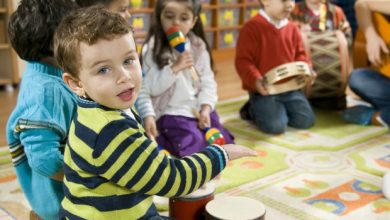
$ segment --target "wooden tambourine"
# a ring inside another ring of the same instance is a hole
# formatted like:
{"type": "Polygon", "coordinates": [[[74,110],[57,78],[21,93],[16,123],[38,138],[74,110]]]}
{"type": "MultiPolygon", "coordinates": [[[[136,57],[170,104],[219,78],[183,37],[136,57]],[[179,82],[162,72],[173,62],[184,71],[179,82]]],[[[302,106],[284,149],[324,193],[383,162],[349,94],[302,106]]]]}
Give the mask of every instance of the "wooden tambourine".
{"type": "Polygon", "coordinates": [[[272,95],[300,89],[306,86],[306,85],[311,78],[311,70],[308,64],[304,62],[299,61],[297,62],[293,62],[281,65],[274,68],[267,72],[264,77],[264,85],[270,95],[272,95]]]}
{"type": "Polygon", "coordinates": [[[207,203],[205,210],[206,214],[206,220],[264,220],[266,211],[264,205],[260,201],[250,198],[246,197],[234,196],[224,196],[215,199],[207,203]]]}

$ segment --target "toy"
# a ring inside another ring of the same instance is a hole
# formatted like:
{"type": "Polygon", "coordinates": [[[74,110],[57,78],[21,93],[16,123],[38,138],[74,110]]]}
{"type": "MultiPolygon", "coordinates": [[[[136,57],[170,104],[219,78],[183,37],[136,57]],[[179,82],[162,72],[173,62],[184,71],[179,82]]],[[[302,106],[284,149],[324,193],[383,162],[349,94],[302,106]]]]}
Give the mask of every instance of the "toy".
{"type": "Polygon", "coordinates": [[[222,145],[226,144],[225,138],[224,138],[222,134],[218,129],[214,128],[206,128],[205,131],[206,131],[205,136],[206,141],[210,144],[215,144],[222,145]]]}
{"type": "MultiPolygon", "coordinates": [[[[171,26],[167,31],[167,36],[170,46],[176,49],[179,53],[183,53],[185,50],[185,45],[186,41],[185,37],[181,31],[179,30],[178,26],[171,26]]],[[[199,79],[198,74],[196,70],[193,66],[191,67],[190,68],[191,73],[193,81],[199,81],[199,79]]]]}

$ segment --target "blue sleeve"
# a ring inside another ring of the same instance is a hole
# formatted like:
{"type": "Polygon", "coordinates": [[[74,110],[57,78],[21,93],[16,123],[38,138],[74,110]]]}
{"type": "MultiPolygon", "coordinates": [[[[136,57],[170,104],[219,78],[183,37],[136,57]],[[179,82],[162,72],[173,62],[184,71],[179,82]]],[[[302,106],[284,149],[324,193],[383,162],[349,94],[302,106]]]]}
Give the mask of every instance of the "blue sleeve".
{"type": "Polygon", "coordinates": [[[63,156],[60,150],[60,135],[51,129],[27,129],[20,133],[20,140],[24,148],[25,153],[28,159],[28,162],[32,170],[44,176],[51,177],[56,173],[62,170],[63,166],[63,156]]]}

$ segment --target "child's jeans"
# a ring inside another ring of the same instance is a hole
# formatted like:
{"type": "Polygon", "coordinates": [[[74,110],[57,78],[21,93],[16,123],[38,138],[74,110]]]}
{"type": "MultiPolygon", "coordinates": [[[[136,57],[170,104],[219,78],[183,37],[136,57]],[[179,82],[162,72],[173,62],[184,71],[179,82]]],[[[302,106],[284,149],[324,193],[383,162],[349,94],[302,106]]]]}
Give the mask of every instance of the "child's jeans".
{"type": "Polygon", "coordinates": [[[307,99],[301,90],[295,90],[297,91],[292,91],[274,95],[263,96],[257,93],[249,93],[249,113],[253,121],[264,133],[275,134],[285,133],[287,126],[289,126],[300,129],[310,128],[315,123],[315,115],[307,99]]]}
{"type": "Polygon", "coordinates": [[[359,69],[355,69],[350,75],[349,82],[348,82],[351,89],[354,92],[364,100],[372,104],[375,109],[380,112],[380,116],[383,121],[388,125],[390,125],[390,79],[379,72],[373,69],[367,68],[361,68],[359,69]]]}

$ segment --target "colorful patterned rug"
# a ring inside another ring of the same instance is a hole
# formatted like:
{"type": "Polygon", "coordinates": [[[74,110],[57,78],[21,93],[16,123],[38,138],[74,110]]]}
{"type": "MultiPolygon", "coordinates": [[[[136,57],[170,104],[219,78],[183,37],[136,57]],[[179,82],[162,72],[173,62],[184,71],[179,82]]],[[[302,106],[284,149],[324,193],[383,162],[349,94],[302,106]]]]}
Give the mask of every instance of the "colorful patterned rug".
{"type": "Polygon", "coordinates": [[[290,128],[284,135],[268,135],[261,132],[250,122],[241,120],[238,115],[239,108],[244,104],[246,97],[218,104],[217,109],[225,125],[236,137],[237,143],[251,147],[259,152],[259,158],[246,158],[230,162],[228,168],[224,170],[220,179],[214,181],[217,187],[218,197],[228,195],[245,196],[260,200],[266,207],[266,219],[390,219],[390,201],[383,198],[381,190],[381,178],[385,172],[390,172],[390,135],[387,129],[380,127],[351,125],[343,122],[338,112],[316,110],[317,121],[313,128],[306,130],[298,130],[290,128]]]}
{"type": "MultiPolygon", "coordinates": [[[[238,99],[222,102],[216,107],[225,126],[235,135],[237,143],[253,148],[258,152],[258,157],[245,158],[229,162],[228,166],[223,172],[219,179],[213,180],[217,192],[216,197],[222,197],[228,195],[245,196],[260,200],[266,207],[266,219],[309,219],[390,219],[390,201],[383,198],[381,190],[381,176],[386,172],[390,171],[390,133],[382,127],[352,125],[344,123],[337,112],[316,110],[317,120],[315,126],[308,130],[300,130],[290,129],[283,135],[269,135],[262,133],[249,122],[241,120],[238,115],[238,110],[245,101],[247,97],[242,97],[238,99]]],[[[28,219],[29,207],[18,185],[10,160],[7,147],[0,147],[0,219],[28,219]]],[[[164,211],[168,208],[163,201],[161,207],[164,211]]]]}

